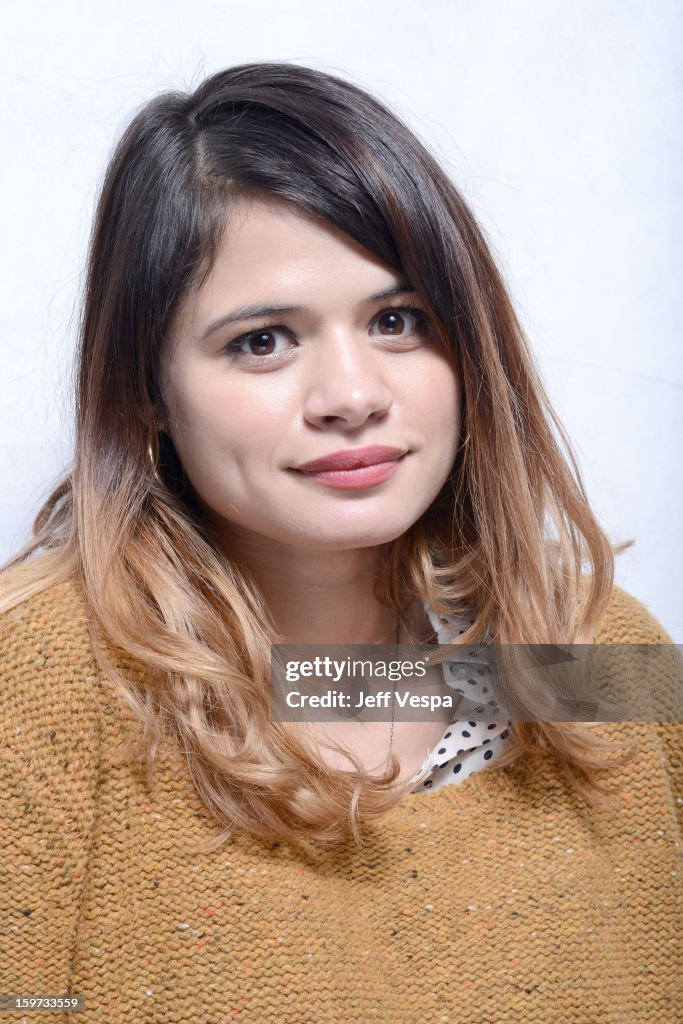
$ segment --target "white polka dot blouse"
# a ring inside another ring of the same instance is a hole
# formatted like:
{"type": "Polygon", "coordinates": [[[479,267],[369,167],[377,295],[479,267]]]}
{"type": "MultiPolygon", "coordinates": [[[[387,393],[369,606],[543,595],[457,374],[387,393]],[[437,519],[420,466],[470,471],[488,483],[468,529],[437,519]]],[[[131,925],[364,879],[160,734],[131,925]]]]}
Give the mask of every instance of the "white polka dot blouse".
{"type": "MultiPolygon", "coordinates": [[[[463,698],[455,709],[453,721],[447,727],[440,741],[427,756],[414,778],[429,766],[429,774],[411,792],[420,792],[460,782],[476,772],[491,767],[510,741],[510,720],[501,711],[490,689],[490,660],[484,642],[459,648],[452,662],[443,662],[444,682],[463,698]],[[470,715],[476,714],[476,719],[467,716],[468,708],[470,715]]],[[[450,643],[458,638],[473,621],[466,615],[453,615],[439,618],[426,603],[425,610],[441,644],[450,643]]]]}

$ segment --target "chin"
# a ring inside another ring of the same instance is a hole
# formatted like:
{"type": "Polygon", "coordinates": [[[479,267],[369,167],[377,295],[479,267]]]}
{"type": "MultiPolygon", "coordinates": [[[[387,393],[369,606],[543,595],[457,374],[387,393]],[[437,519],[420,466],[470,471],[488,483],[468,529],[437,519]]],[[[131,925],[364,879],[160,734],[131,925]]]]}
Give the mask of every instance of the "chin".
{"type": "Polygon", "coordinates": [[[391,523],[353,524],[344,524],[340,522],[321,524],[298,536],[297,545],[303,548],[314,546],[326,549],[347,550],[375,547],[387,544],[402,536],[420,516],[416,516],[391,523]]]}

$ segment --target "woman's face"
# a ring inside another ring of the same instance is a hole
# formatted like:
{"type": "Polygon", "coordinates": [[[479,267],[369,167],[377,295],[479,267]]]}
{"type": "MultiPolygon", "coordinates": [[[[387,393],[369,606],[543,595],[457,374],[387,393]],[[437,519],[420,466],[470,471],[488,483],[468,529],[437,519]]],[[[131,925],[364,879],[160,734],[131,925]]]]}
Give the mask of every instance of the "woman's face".
{"type": "Polygon", "coordinates": [[[447,478],[458,450],[462,388],[457,374],[414,308],[420,304],[406,281],[338,229],[275,201],[243,200],[233,210],[225,240],[212,272],[193,300],[178,313],[161,366],[161,383],[169,433],[185,470],[211,521],[228,545],[260,538],[311,551],[336,551],[384,544],[402,534],[428,508],[447,478]],[[273,313],[249,313],[245,307],[288,307],[273,313]],[[309,465],[334,456],[330,464],[309,465]]]}

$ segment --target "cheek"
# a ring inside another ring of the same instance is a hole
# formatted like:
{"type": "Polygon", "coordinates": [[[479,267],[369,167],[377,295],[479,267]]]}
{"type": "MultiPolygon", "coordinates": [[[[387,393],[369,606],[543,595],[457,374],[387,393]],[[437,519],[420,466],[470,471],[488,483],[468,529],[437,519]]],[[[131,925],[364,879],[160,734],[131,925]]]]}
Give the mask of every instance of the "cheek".
{"type": "Polygon", "coordinates": [[[440,361],[421,377],[421,385],[415,395],[416,404],[420,409],[424,421],[430,425],[431,431],[444,440],[451,437],[453,445],[457,446],[461,426],[462,388],[460,378],[451,368],[440,361]]]}
{"type": "Polygon", "coordinates": [[[213,454],[224,448],[230,437],[232,403],[219,395],[215,384],[201,376],[178,372],[178,379],[183,382],[172,387],[166,397],[166,403],[169,414],[169,427],[171,436],[179,456],[187,471],[210,460],[213,454]]]}
{"type": "Polygon", "coordinates": [[[279,433],[278,427],[273,421],[273,409],[245,388],[233,386],[217,373],[210,375],[193,376],[187,374],[182,387],[176,387],[171,401],[167,403],[171,422],[171,435],[181,460],[191,475],[193,469],[212,475],[217,471],[217,459],[223,469],[233,464],[245,464],[263,454],[270,452],[279,433]]]}

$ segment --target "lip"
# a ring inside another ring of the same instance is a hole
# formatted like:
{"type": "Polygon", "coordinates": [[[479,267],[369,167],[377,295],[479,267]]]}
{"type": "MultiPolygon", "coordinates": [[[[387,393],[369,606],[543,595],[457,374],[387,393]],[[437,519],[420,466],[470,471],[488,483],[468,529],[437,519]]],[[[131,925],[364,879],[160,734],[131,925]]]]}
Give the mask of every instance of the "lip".
{"type": "Polygon", "coordinates": [[[382,446],[369,446],[364,448],[339,451],[297,467],[296,471],[306,478],[333,489],[349,490],[369,488],[378,485],[391,477],[408,450],[382,446]]]}
{"type": "Polygon", "coordinates": [[[331,471],[352,471],[382,464],[395,462],[407,453],[407,450],[393,447],[375,445],[362,448],[341,450],[303,464],[295,468],[299,472],[306,474],[314,474],[331,471]]]}

